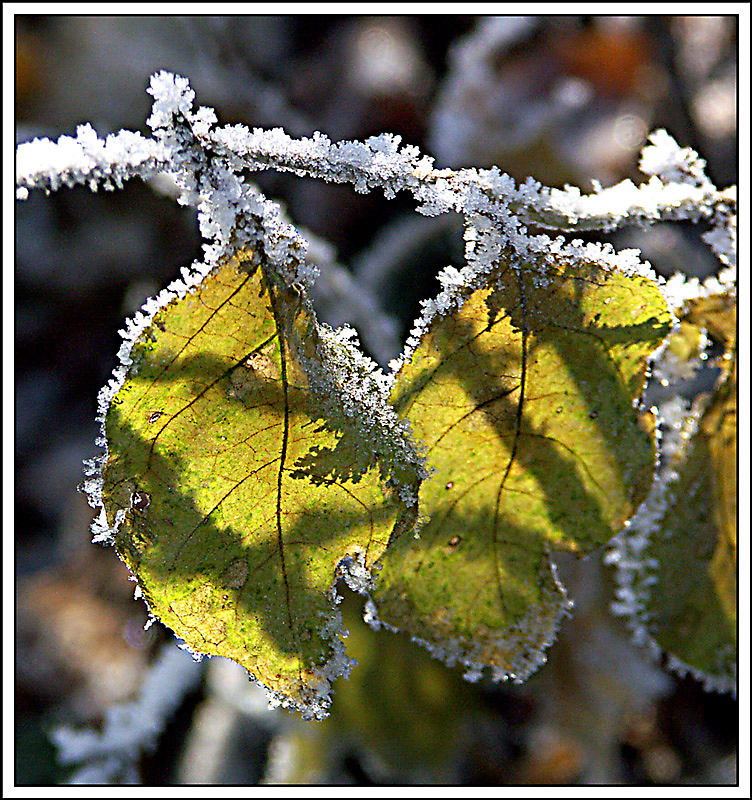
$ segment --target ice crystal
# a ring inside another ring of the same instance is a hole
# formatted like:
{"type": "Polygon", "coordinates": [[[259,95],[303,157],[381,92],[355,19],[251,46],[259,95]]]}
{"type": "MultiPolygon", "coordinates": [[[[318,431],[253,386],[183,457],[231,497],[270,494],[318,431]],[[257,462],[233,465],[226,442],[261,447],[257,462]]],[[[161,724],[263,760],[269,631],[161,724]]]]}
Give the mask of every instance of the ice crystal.
{"type": "Polygon", "coordinates": [[[706,162],[691,148],[680,148],[677,143],[665,130],[661,129],[650,134],[648,138],[649,144],[644,147],[640,160],[639,166],[642,172],[648,175],[656,176],[666,183],[689,181],[698,186],[709,183],[705,173],[706,162]]]}

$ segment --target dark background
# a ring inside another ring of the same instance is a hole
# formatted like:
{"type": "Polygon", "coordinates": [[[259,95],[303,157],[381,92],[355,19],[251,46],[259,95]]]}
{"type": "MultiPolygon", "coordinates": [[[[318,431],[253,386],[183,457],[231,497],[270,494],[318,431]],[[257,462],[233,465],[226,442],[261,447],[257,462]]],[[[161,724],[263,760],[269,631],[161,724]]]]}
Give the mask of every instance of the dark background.
{"type": "MultiPolygon", "coordinates": [[[[140,17],[16,16],[16,141],[74,133],[76,125],[89,120],[101,136],[124,127],[146,131],[148,76],[162,68],[188,76],[199,103],[216,108],[221,123],[282,127],[297,137],[320,130],[334,140],[392,132],[436,157],[438,166],[498,166],[518,179],[531,175],[550,185],[610,183],[632,176],[647,133],[660,126],[707,159],[709,176],[721,187],[737,181],[736,100],[737,25],[735,17],[544,17],[530,20],[516,36],[514,19],[495,24],[470,16],[387,17],[310,15],[290,17],[140,17]],[[460,49],[469,34],[475,36],[475,64],[461,69],[460,49]]],[[[359,622],[356,599],[347,600],[352,645],[361,664],[336,694],[332,718],[323,724],[303,723],[285,712],[267,712],[243,680],[234,683],[235,702],[217,702],[217,682],[230,680],[213,665],[138,766],[143,782],[257,782],[265,775],[288,781],[350,783],[728,783],[736,781],[737,704],[731,697],[705,693],[695,680],[670,675],[631,644],[623,622],[609,614],[613,577],[596,556],[578,563],[562,560],[560,571],[578,606],[539,672],[522,686],[469,684],[396,635],[375,633],[359,622]],[[204,767],[186,765],[186,751],[211,735],[206,709],[215,709],[231,733],[204,767]],[[298,755],[283,762],[275,756],[285,745],[298,755]]],[[[99,725],[105,708],[132,697],[156,651],[172,635],[157,625],[144,632],[145,610],[114,551],[91,544],[88,528],[92,513],[78,489],[82,459],[96,455],[96,394],[113,369],[123,320],[201,254],[195,215],[143,182],[132,181],[120,192],[93,194],[82,187],[17,202],[15,284],[16,783],[60,783],[72,774],[56,760],[48,732],[59,724],[99,725]]],[[[268,196],[284,201],[292,220],[330,242],[356,281],[373,290],[404,336],[423,298],[436,293],[435,273],[447,264],[462,265],[461,235],[455,219],[421,219],[407,199],[355,194],[350,188],[268,173],[257,178],[268,196]]],[[[690,225],[664,223],[645,232],[625,231],[611,238],[618,247],[639,246],[660,272],[708,275],[718,267],[690,225]]],[[[342,322],[349,310],[335,299],[321,314],[342,322]]]]}

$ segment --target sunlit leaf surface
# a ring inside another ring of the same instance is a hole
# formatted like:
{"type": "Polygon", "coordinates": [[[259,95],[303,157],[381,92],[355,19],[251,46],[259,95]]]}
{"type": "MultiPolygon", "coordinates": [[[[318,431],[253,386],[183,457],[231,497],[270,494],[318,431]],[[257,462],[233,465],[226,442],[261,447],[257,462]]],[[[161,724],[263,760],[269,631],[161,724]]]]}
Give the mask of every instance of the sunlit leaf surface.
{"type": "Polygon", "coordinates": [[[469,290],[459,311],[432,320],[413,356],[397,377],[392,400],[427,447],[428,461],[436,473],[421,486],[419,539],[404,534],[385,553],[375,598],[380,619],[419,638],[450,663],[458,659],[474,674],[488,664],[497,677],[525,678],[543,659],[541,650],[550,643],[565,606],[564,593],[554,574],[549,553],[553,548],[585,553],[611,539],[648,492],[654,473],[655,454],[651,421],[634,410],[634,402],[642,391],[648,358],[670,330],[670,314],[654,282],[587,264],[551,266],[502,264],[485,289],[469,290]]]}
{"type": "Polygon", "coordinates": [[[315,326],[294,292],[267,281],[262,270],[241,257],[207,277],[199,290],[162,308],[132,349],[134,363],[105,420],[110,454],[104,472],[105,507],[111,525],[122,510],[126,514],[116,536],[116,547],[139,581],[152,612],[198,652],[228,656],[246,667],[260,682],[314,716],[323,714],[329,679],[347,670],[337,610],[328,592],[335,582],[337,564],[346,556],[359,554],[366,565],[381,554],[400,515],[372,470],[354,482],[347,477],[358,457],[337,434],[320,429],[305,376],[290,339],[311,342],[315,326]],[[299,464],[315,448],[331,448],[337,443],[338,468],[313,478],[299,464]]]}

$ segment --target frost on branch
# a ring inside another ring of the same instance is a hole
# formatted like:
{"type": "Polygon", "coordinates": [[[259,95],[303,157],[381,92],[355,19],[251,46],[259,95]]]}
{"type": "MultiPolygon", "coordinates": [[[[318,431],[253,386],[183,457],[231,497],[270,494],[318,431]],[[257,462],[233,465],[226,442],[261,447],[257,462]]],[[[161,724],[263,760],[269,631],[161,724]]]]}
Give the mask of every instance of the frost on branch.
{"type": "Polygon", "coordinates": [[[46,139],[36,139],[18,146],[16,154],[16,197],[22,200],[28,196],[28,191],[34,189],[54,191],[64,186],[85,185],[94,191],[101,185],[106,189],[122,188],[124,181],[134,177],[146,178],[159,171],[162,151],[158,143],[136,132],[124,131],[109,135],[105,140],[99,139],[90,124],[78,125],[76,137],[61,136],[56,143],[46,139]]]}
{"type": "Polygon", "coordinates": [[[674,139],[664,130],[659,130],[652,133],[648,138],[649,143],[643,149],[639,165],[641,171],[645,174],[651,176],[657,176],[663,183],[680,182],[690,183],[699,186],[706,185],[710,183],[705,173],[706,162],[699,157],[697,153],[690,148],[680,148],[674,139]]]}
{"type": "Polygon", "coordinates": [[[90,729],[77,731],[63,726],[52,731],[52,738],[58,749],[58,757],[62,765],[78,765],[68,782],[74,784],[138,783],[138,761],[142,754],[152,749],[170,717],[177,709],[187,693],[193,689],[201,675],[201,666],[183,651],[171,643],[165,646],[145,676],[139,697],[131,703],[114,706],[108,709],[100,733],[90,729]]]}
{"type": "MultiPolygon", "coordinates": [[[[122,132],[103,143],[86,128],[78,145],[31,143],[49,162],[34,173],[25,150],[20,190],[167,174],[179,189],[178,202],[196,207],[206,255],[126,323],[117,369],[100,394],[103,455],[88,463],[86,489],[98,514],[92,528],[95,540],[113,542],[136,576],[149,608],[200,653],[223,653],[241,663],[281,702],[315,718],[327,714],[332,679],[349,671],[335,583],[339,578],[368,597],[370,623],[405,630],[449,663],[461,662],[472,679],[488,666],[496,679],[522,679],[540,664],[568,603],[549,556],[556,547],[583,554],[605,543],[641,503],[649,489],[655,462],[651,416],[639,409],[649,358],[667,335],[690,284],[681,277],[662,283],[636,252],[564,237],[559,231],[602,230],[665,219],[709,219],[714,226],[707,240],[730,265],[735,198],[699,179],[701,164],[676,157],[670,183],[655,175],[641,187],[628,183],[584,195],[573,189],[552,191],[530,180],[519,186],[499,169],[436,170],[432,159],[388,133],[360,142],[332,142],[322,134],[294,140],[283,131],[217,125],[213,110],[194,107],[188,80],[162,71],[151,79],[153,140],[122,132]],[[268,169],[354,186],[356,191],[408,192],[423,215],[457,212],[464,217],[467,264],[440,272],[441,290],[424,308],[389,375],[361,353],[354,330],[320,325],[312,311],[311,294],[318,272],[304,237],[248,179],[247,172],[268,169]],[[133,144],[115,165],[109,141],[133,144]],[[557,232],[530,234],[528,225],[557,232]]],[[[718,284],[734,280],[729,268],[718,284]]]]}

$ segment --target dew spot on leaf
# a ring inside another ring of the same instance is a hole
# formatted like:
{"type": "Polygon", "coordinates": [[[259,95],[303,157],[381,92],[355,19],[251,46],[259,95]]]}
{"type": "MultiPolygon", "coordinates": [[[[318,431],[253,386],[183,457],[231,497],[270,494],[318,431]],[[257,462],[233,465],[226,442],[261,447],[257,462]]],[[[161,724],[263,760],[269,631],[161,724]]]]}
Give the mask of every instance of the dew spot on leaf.
{"type": "Polygon", "coordinates": [[[131,507],[136,510],[142,512],[149,508],[151,501],[150,496],[145,492],[134,492],[131,496],[131,507]]]}

